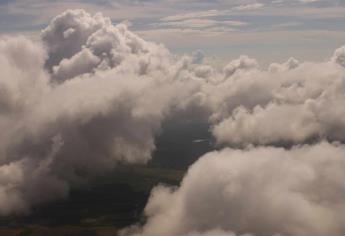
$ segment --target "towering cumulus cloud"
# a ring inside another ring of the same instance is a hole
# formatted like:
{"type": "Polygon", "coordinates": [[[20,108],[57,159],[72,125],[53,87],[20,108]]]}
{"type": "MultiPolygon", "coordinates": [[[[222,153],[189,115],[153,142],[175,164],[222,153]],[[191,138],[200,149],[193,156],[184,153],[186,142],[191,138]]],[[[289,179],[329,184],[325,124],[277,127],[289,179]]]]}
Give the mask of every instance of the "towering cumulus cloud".
{"type": "Polygon", "coordinates": [[[175,56],[162,45],[146,41],[129,31],[125,25],[112,25],[111,20],[99,14],[92,16],[82,10],[69,10],[54,18],[42,32],[40,42],[33,42],[23,37],[0,39],[0,67],[2,71],[0,79],[0,138],[0,215],[28,212],[32,206],[68,196],[69,188],[87,178],[110,170],[119,163],[147,163],[155,146],[154,139],[164,120],[188,119],[208,122],[218,145],[225,149],[206,154],[192,165],[178,188],[159,186],[154,189],[145,210],[147,223],[122,230],[121,235],[142,236],[224,236],[247,235],[268,236],[344,235],[345,178],[345,108],[345,78],[344,47],[337,49],[331,58],[323,62],[300,62],[292,57],[286,63],[273,63],[264,70],[255,59],[245,56],[230,62],[221,70],[205,63],[201,52],[193,56],[175,56]]]}
{"type": "Polygon", "coordinates": [[[176,79],[178,74],[183,72],[190,59],[177,60],[162,46],[152,43],[146,42],[127,30],[126,26],[122,25],[113,26],[108,19],[99,14],[92,16],[82,10],[75,10],[66,12],[56,17],[42,33],[42,43],[35,43],[23,38],[5,38],[0,41],[0,65],[2,72],[0,83],[0,125],[1,129],[0,142],[1,164],[0,169],[0,215],[29,211],[30,206],[66,196],[71,185],[97,173],[109,170],[118,162],[135,163],[144,163],[148,161],[154,148],[154,135],[159,131],[161,122],[175,107],[186,102],[190,94],[199,89],[199,83],[192,80],[176,79]]]}

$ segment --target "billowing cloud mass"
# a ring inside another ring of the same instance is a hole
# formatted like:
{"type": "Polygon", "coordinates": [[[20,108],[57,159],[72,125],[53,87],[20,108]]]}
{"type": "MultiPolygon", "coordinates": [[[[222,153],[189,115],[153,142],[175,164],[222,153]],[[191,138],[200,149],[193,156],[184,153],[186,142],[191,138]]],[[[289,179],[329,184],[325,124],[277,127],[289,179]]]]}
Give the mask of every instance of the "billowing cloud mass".
{"type": "Polygon", "coordinates": [[[191,93],[199,87],[198,83],[176,78],[178,73],[182,72],[188,60],[177,60],[162,45],[146,42],[127,30],[126,26],[122,25],[113,26],[108,19],[99,14],[92,16],[82,10],[75,10],[66,12],[56,17],[42,33],[42,43],[36,43],[24,38],[5,38],[0,41],[0,65],[2,69],[1,83],[0,124],[1,128],[0,141],[1,162],[0,173],[0,214],[5,215],[29,210],[30,206],[66,196],[71,183],[78,182],[89,176],[111,169],[117,162],[144,163],[150,159],[151,153],[155,148],[154,137],[159,130],[161,121],[167,116],[172,108],[184,103],[191,93]]]}
{"type": "Polygon", "coordinates": [[[155,187],[144,212],[148,215],[148,221],[143,229],[130,228],[127,232],[123,231],[123,235],[158,236],[162,235],[171,236],[175,235],[184,236],[203,235],[201,236],[266,235],[272,236],[289,235],[298,236],[313,235],[317,236],[328,235],[340,236],[345,234],[344,219],[345,198],[344,170],[345,164],[344,153],[345,149],[343,145],[324,143],[312,146],[306,145],[287,150],[281,148],[267,147],[251,148],[244,150],[225,149],[218,152],[212,152],[204,156],[190,168],[181,185],[178,189],[161,186],[155,187]]]}
{"type": "Polygon", "coordinates": [[[216,124],[213,130],[215,136],[220,143],[224,143],[240,145],[255,144],[276,144],[280,143],[295,144],[316,140],[326,139],[332,141],[345,141],[345,135],[342,104],[344,104],[344,67],[331,61],[322,63],[306,63],[298,64],[294,62],[292,68],[291,60],[281,65],[274,65],[275,69],[268,72],[262,71],[234,76],[230,78],[235,80],[226,96],[235,91],[236,95],[229,97],[224,111],[218,109],[217,113],[225,111],[226,117],[216,124]],[[242,88],[236,87],[243,83],[242,88]]]}
{"type": "Polygon", "coordinates": [[[161,123],[165,120],[187,119],[208,121],[218,145],[232,147],[207,154],[190,168],[179,188],[159,187],[154,189],[145,211],[147,224],[125,229],[122,235],[165,236],[285,235],[289,236],[320,235],[344,235],[343,209],[345,205],[343,178],[345,171],[343,156],[345,152],[345,78],[344,47],[337,49],[332,57],[323,62],[300,62],[292,57],[284,63],[272,63],[266,70],[254,59],[244,55],[230,62],[222,70],[206,63],[201,51],[191,56],[175,56],[162,45],[146,41],[129,31],[124,24],[113,25],[110,19],[98,14],[93,16],[82,10],[69,10],[54,18],[42,32],[40,42],[35,42],[23,37],[0,39],[0,129],[0,215],[5,215],[29,212],[32,206],[68,196],[69,189],[81,181],[112,169],[119,163],[146,163],[155,149],[155,137],[161,130],[161,123]]]}

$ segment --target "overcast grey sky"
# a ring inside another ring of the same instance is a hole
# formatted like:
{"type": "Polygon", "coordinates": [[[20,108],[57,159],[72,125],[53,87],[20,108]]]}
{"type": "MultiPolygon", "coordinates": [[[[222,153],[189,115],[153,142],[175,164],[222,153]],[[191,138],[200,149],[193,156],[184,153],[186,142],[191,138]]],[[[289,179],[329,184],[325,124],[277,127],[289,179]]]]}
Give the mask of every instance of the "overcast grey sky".
{"type": "Polygon", "coordinates": [[[92,13],[101,12],[112,19],[114,23],[129,21],[132,29],[145,39],[163,43],[174,52],[181,53],[189,53],[199,49],[205,52],[209,56],[215,56],[220,58],[231,59],[235,58],[242,54],[246,54],[256,58],[263,64],[273,61],[283,61],[292,55],[301,60],[313,60],[320,61],[330,56],[334,49],[344,44],[345,40],[345,0],[264,0],[260,1],[246,0],[199,0],[161,0],[67,0],[55,1],[47,0],[0,0],[0,34],[16,33],[21,32],[37,34],[56,15],[67,9],[82,8],[92,13]]]}

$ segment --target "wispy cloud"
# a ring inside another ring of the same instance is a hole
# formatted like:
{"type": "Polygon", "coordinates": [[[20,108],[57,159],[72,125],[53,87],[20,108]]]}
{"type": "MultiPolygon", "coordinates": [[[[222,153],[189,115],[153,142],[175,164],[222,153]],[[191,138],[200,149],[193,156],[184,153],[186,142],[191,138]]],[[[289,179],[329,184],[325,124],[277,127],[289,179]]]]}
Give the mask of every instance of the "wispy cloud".
{"type": "Polygon", "coordinates": [[[162,21],[175,21],[184,20],[188,19],[205,17],[218,16],[223,15],[227,13],[227,11],[214,10],[214,9],[212,10],[202,11],[192,12],[181,14],[173,15],[165,17],[160,19],[162,21]]]}
{"type": "Polygon", "coordinates": [[[298,0],[303,3],[309,3],[318,2],[321,0],[298,0]]]}
{"type": "Polygon", "coordinates": [[[206,28],[220,26],[226,27],[227,26],[236,27],[248,25],[248,23],[243,21],[234,21],[228,20],[222,21],[207,19],[200,18],[196,18],[194,19],[190,19],[178,21],[172,21],[166,22],[154,23],[153,25],[157,27],[165,27],[186,28],[206,28]]]}
{"type": "Polygon", "coordinates": [[[233,8],[234,9],[240,11],[247,11],[256,10],[264,7],[264,4],[260,3],[252,3],[254,4],[250,4],[240,5],[233,8]]]}
{"type": "MultiPolygon", "coordinates": [[[[251,0],[240,0],[228,1],[224,0],[210,1],[154,0],[139,1],[135,0],[70,0],[53,1],[49,0],[18,0],[14,1],[0,0],[0,34],[36,31],[47,25],[52,18],[66,9],[82,8],[93,14],[100,12],[110,17],[115,24],[128,19],[132,24],[131,29],[138,32],[146,32],[150,34],[154,31],[155,38],[159,41],[164,37],[163,44],[172,41],[163,35],[174,30],[183,34],[194,35],[193,42],[201,40],[199,35],[215,35],[234,34],[238,32],[253,34],[270,31],[306,31],[335,31],[344,32],[343,27],[345,7],[344,1],[334,0],[251,0]]],[[[329,42],[329,49],[337,46],[333,42],[340,42],[338,38],[331,38],[329,42]]],[[[178,46],[174,42],[175,48],[185,49],[186,45],[180,40],[178,46]]],[[[272,46],[266,46],[265,53],[273,52],[272,46]]],[[[292,37],[292,41],[298,37],[292,37]]],[[[295,44],[301,44],[295,40],[295,44]]],[[[329,33],[330,37],[335,34],[329,33]]]]}

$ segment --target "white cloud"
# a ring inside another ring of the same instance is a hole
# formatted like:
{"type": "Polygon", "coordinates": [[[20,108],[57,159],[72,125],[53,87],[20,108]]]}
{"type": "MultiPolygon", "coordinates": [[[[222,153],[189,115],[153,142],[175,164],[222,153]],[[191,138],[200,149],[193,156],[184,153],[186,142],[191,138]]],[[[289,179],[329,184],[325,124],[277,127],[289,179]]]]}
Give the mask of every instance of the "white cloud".
{"type": "Polygon", "coordinates": [[[259,9],[264,7],[264,4],[260,3],[254,3],[250,4],[240,5],[233,8],[234,9],[240,11],[250,11],[259,9]]]}
{"type": "Polygon", "coordinates": [[[97,14],[92,16],[82,10],[70,10],[56,17],[42,33],[43,46],[39,43],[23,38],[8,38],[0,40],[0,67],[2,68],[0,114],[0,127],[5,131],[0,134],[0,195],[0,215],[6,215],[30,210],[31,206],[67,196],[71,183],[82,181],[89,176],[112,169],[118,162],[133,163],[146,163],[151,157],[151,152],[155,149],[154,140],[155,134],[159,131],[161,122],[173,109],[187,102],[190,94],[200,86],[198,82],[176,79],[177,75],[182,74],[191,59],[179,59],[169,53],[163,46],[145,41],[129,31],[124,25],[111,26],[109,19],[97,14]],[[11,180],[4,172],[16,174],[11,180]]]}
{"type": "Polygon", "coordinates": [[[321,1],[319,0],[300,0],[300,2],[305,3],[311,3],[321,1]]]}
{"type": "Polygon", "coordinates": [[[199,18],[192,18],[194,19],[190,19],[178,21],[173,21],[157,23],[153,24],[153,26],[163,27],[182,28],[187,28],[185,29],[192,28],[207,28],[207,30],[213,30],[222,27],[236,27],[248,25],[248,23],[241,21],[229,21],[231,20],[223,21],[214,20],[199,18]]]}
{"type": "Polygon", "coordinates": [[[344,67],[345,67],[345,46],[342,47],[338,49],[334,52],[333,60],[340,65],[344,67]]]}
{"type": "Polygon", "coordinates": [[[214,10],[208,10],[206,11],[202,11],[185,13],[183,14],[173,15],[166,17],[162,18],[161,21],[178,21],[190,19],[196,18],[200,18],[216,16],[222,15],[226,14],[226,11],[214,10]]]}
{"type": "Polygon", "coordinates": [[[225,76],[228,77],[234,74],[236,71],[241,70],[245,70],[258,68],[258,64],[256,60],[248,57],[249,56],[241,56],[240,58],[231,62],[227,65],[225,66],[224,71],[225,76]]]}
{"type": "Polygon", "coordinates": [[[220,22],[216,21],[207,19],[201,19],[193,18],[195,19],[190,19],[179,21],[172,21],[155,24],[157,26],[170,26],[174,27],[191,28],[202,28],[214,26],[218,24],[220,22]]]}
{"type": "Polygon", "coordinates": [[[325,138],[334,141],[345,141],[344,130],[340,127],[344,125],[342,105],[345,101],[343,97],[344,87],[344,68],[333,62],[338,56],[334,56],[331,61],[322,63],[304,63],[300,64],[293,58],[280,65],[274,64],[269,67],[269,71],[259,71],[238,73],[218,85],[218,98],[221,105],[213,105],[218,107],[214,115],[220,122],[214,126],[214,134],[219,142],[239,145],[256,144],[296,144],[325,138]]]}
{"type": "Polygon", "coordinates": [[[122,235],[144,236],[177,235],[183,236],[200,235],[209,235],[213,236],[228,235],[292,235],[296,236],[311,235],[319,236],[328,235],[341,236],[345,233],[344,220],[344,210],[345,206],[344,195],[345,186],[343,182],[345,165],[343,155],[345,150],[343,146],[321,143],[313,146],[302,146],[287,150],[280,148],[264,147],[241,150],[225,149],[218,152],[212,152],[204,156],[189,169],[181,184],[177,189],[161,186],[156,187],[152,192],[145,210],[148,219],[143,228],[132,228],[131,232],[123,231],[122,235]]]}

